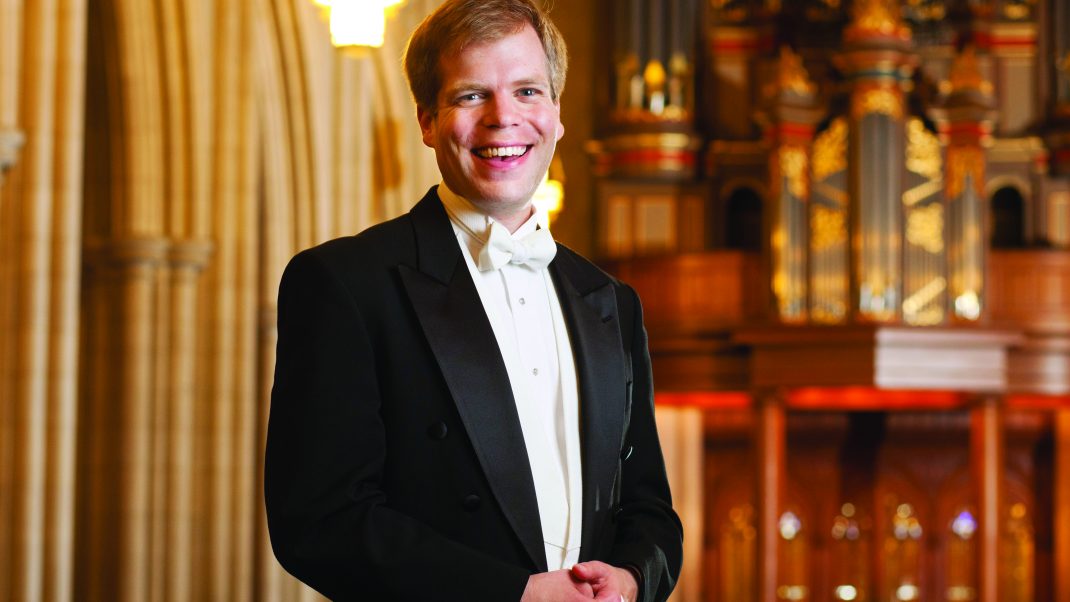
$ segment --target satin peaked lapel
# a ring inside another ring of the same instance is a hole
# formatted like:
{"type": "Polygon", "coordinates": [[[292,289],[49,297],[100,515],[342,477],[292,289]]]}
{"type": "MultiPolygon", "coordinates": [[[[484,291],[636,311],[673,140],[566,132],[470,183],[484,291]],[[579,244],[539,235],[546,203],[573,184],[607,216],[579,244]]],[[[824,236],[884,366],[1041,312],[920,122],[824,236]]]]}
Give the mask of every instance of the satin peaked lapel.
{"type": "Polygon", "coordinates": [[[615,293],[611,280],[591,266],[579,264],[576,259],[560,250],[550,267],[568,325],[578,378],[581,422],[583,491],[583,530],[581,540],[581,561],[591,553],[596,527],[592,522],[594,510],[604,510],[610,504],[622,441],[628,376],[619,328],[615,293]]]}
{"type": "Polygon", "coordinates": [[[443,207],[432,191],[411,211],[418,247],[418,268],[399,265],[400,276],[438,363],[490,486],[506,517],[536,566],[543,572],[547,567],[536,495],[522,432],[505,365],[476,288],[460,254],[460,249],[443,207]]]}

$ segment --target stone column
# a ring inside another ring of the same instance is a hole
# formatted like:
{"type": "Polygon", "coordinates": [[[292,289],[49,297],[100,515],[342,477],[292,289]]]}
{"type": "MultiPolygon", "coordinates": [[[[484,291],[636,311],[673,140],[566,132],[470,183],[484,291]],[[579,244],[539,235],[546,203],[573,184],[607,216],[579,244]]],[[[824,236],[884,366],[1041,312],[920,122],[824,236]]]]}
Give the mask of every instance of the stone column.
{"type": "Polygon", "coordinates": [[[757,490],[757,554],[760,564],[758,571],[758,602],[778,602],[777,594],[779,567],[778,545],[779,541],[779,522],[786,479],[786,413],[783,399],[777,391],[763,391],[756,396],[757,408],[756,456],[758,469],[757,490]]]}
{"type": "Polygon", "coordinates": [[[977,484],[978,525],[977,538],[977,552],[978,602],[997,602],[999,598],[1000,548],[999,544],[1002,518],[1002,483],[1005,464],[1002,410],[1002,398],[996,395],[987,395],[979,398],[971,413],[971,454],[974,479],[977,484]]]}
{"type": "Polygon", "coordinates": [[[214,246],[208,241],[189,240],[173,243],[168,258],[170,266],[168,292],[169,320],[166,326],[168,349],[160,354],[170,359],[160,376],[167,379],[160,388],[166,392],[158,407],[166,426],[165,495],[157,506],[166,518],[165,544],[166,552],[158,569],[162,573],[165,591],[164,600],[191,600],[191,588],[194,526],[193,498],[195,431],[194,409],[196,405],[195,374],[198,314],[197,292],[201,273],[209,261],[214,246]]]}
{"type": "Polygon", "coordinates": [[[88,389],[85,396],[87,409],[91,413],[83,430],[84,460],[89,464],[82,472],[85,487],[80,518],[86,532],[81,536],[79,593],[88,599],[139,601],[150,599],[152,510],[154,412],[156,408],[154,330],[156,323],[157,270],[168,259],[169,242],[163,238],[146,237],[115,240],[102,244],[91,259],[92,274],[88,313],[88,389]]]}
{"type": "Polygon", "coordinates": [[[3,176],[6,171],[16,164],[18,157],[18,152],[24,142],[25,138],[21,131],[12,129],[0,131],[0,187],[3,183],[3,176]]]}
{"type": "Polygon", "coordinates": [[[0,599],[54,601],[72,598],[76,410],[78,321],[81,226],[84,89],[84,3],[79,0],[18,1],[0,0],[0,321],[0,576],[0,599]],[[10,171],[17,158],[18,170],[10,171]]]}

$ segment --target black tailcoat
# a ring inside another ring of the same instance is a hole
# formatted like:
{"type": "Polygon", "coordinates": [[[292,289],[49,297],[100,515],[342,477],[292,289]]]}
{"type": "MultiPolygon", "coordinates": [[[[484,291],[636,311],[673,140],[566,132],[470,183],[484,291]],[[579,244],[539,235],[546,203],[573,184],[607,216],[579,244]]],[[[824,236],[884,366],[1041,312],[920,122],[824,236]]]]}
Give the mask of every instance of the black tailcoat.
{"type": "MultiPolygon", "coordinates": [[[[284,274],[279,292],[278,346],[266,452],[265,489],[269,529],[274,552],[287,570],[333,600],[380,600],[516,601],[520,598],[529,574],[547,570],[535,491],[520,424],[502,356],[444,208],[433,188],[408,214],[349,237],[325,243],[294,256],[284,274]]],[[[634,292],[561,245],[550,267],[572,342],[579,387],[583,494],[581,561],[595,559],[640,570],[643,602],[665,600],[681,567],[681,525],[673,510],[653,414],[651,371],[640,305],[634,292]]]]}

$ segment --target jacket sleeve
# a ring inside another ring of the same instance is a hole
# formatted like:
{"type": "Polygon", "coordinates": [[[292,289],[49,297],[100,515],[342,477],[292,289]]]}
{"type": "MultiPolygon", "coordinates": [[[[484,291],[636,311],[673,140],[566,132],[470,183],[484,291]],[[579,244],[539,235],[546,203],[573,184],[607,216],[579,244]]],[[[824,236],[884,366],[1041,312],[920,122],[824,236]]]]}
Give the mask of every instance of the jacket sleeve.
{"type": "Polygon", "coordinates": [[[622,447],[620,502],[616,517],[616,536],[609,561],[614,566],[631,567],[641,575],[639,597],[640,602],[664,602],[673,590],[681,569],[682,559],[682,524],[673,509],[662,453],[655,422],[651,365],[641,307],[638,297],[631,288],[625,287],[625,300],[631,307],[631,336],[624,338],[625,345],[631,344],[629,350],[632,364],[631,405],[630,419],[622,447]]]}
{"type": "Polygon", "coordinates": [[[392,508],[381,487],[386,457],[385,429],[379,411],[382,400],[376,376],[376,354],[354,298],[334,273],[314,254],[306,251],[293,259],[285,270],[279,292],[277,353],[265,458],[265,496],[269,533],[275,555],[288,572],[333,600],[520,600],[530,572],[448,539],[428,526],[392,508]]]}

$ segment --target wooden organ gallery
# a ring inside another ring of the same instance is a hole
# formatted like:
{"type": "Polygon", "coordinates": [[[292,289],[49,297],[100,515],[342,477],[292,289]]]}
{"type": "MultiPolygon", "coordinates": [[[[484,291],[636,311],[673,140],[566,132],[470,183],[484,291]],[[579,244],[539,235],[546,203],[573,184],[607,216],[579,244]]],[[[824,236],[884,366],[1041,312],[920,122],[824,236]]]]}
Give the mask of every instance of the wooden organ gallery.
{"type": "Polygon", "coordinates": [[[605,3],[615,27],[606,33],[602,121],[589,149],[596,171],[597,248],[607,268],[636,287],[644,301],[660,404],[701,409],[705,440],[701,577],[702,600],[993,601],[1070,600],[1070,371],[1070,5],[1056,0],[636,0],[605,3]]]}

